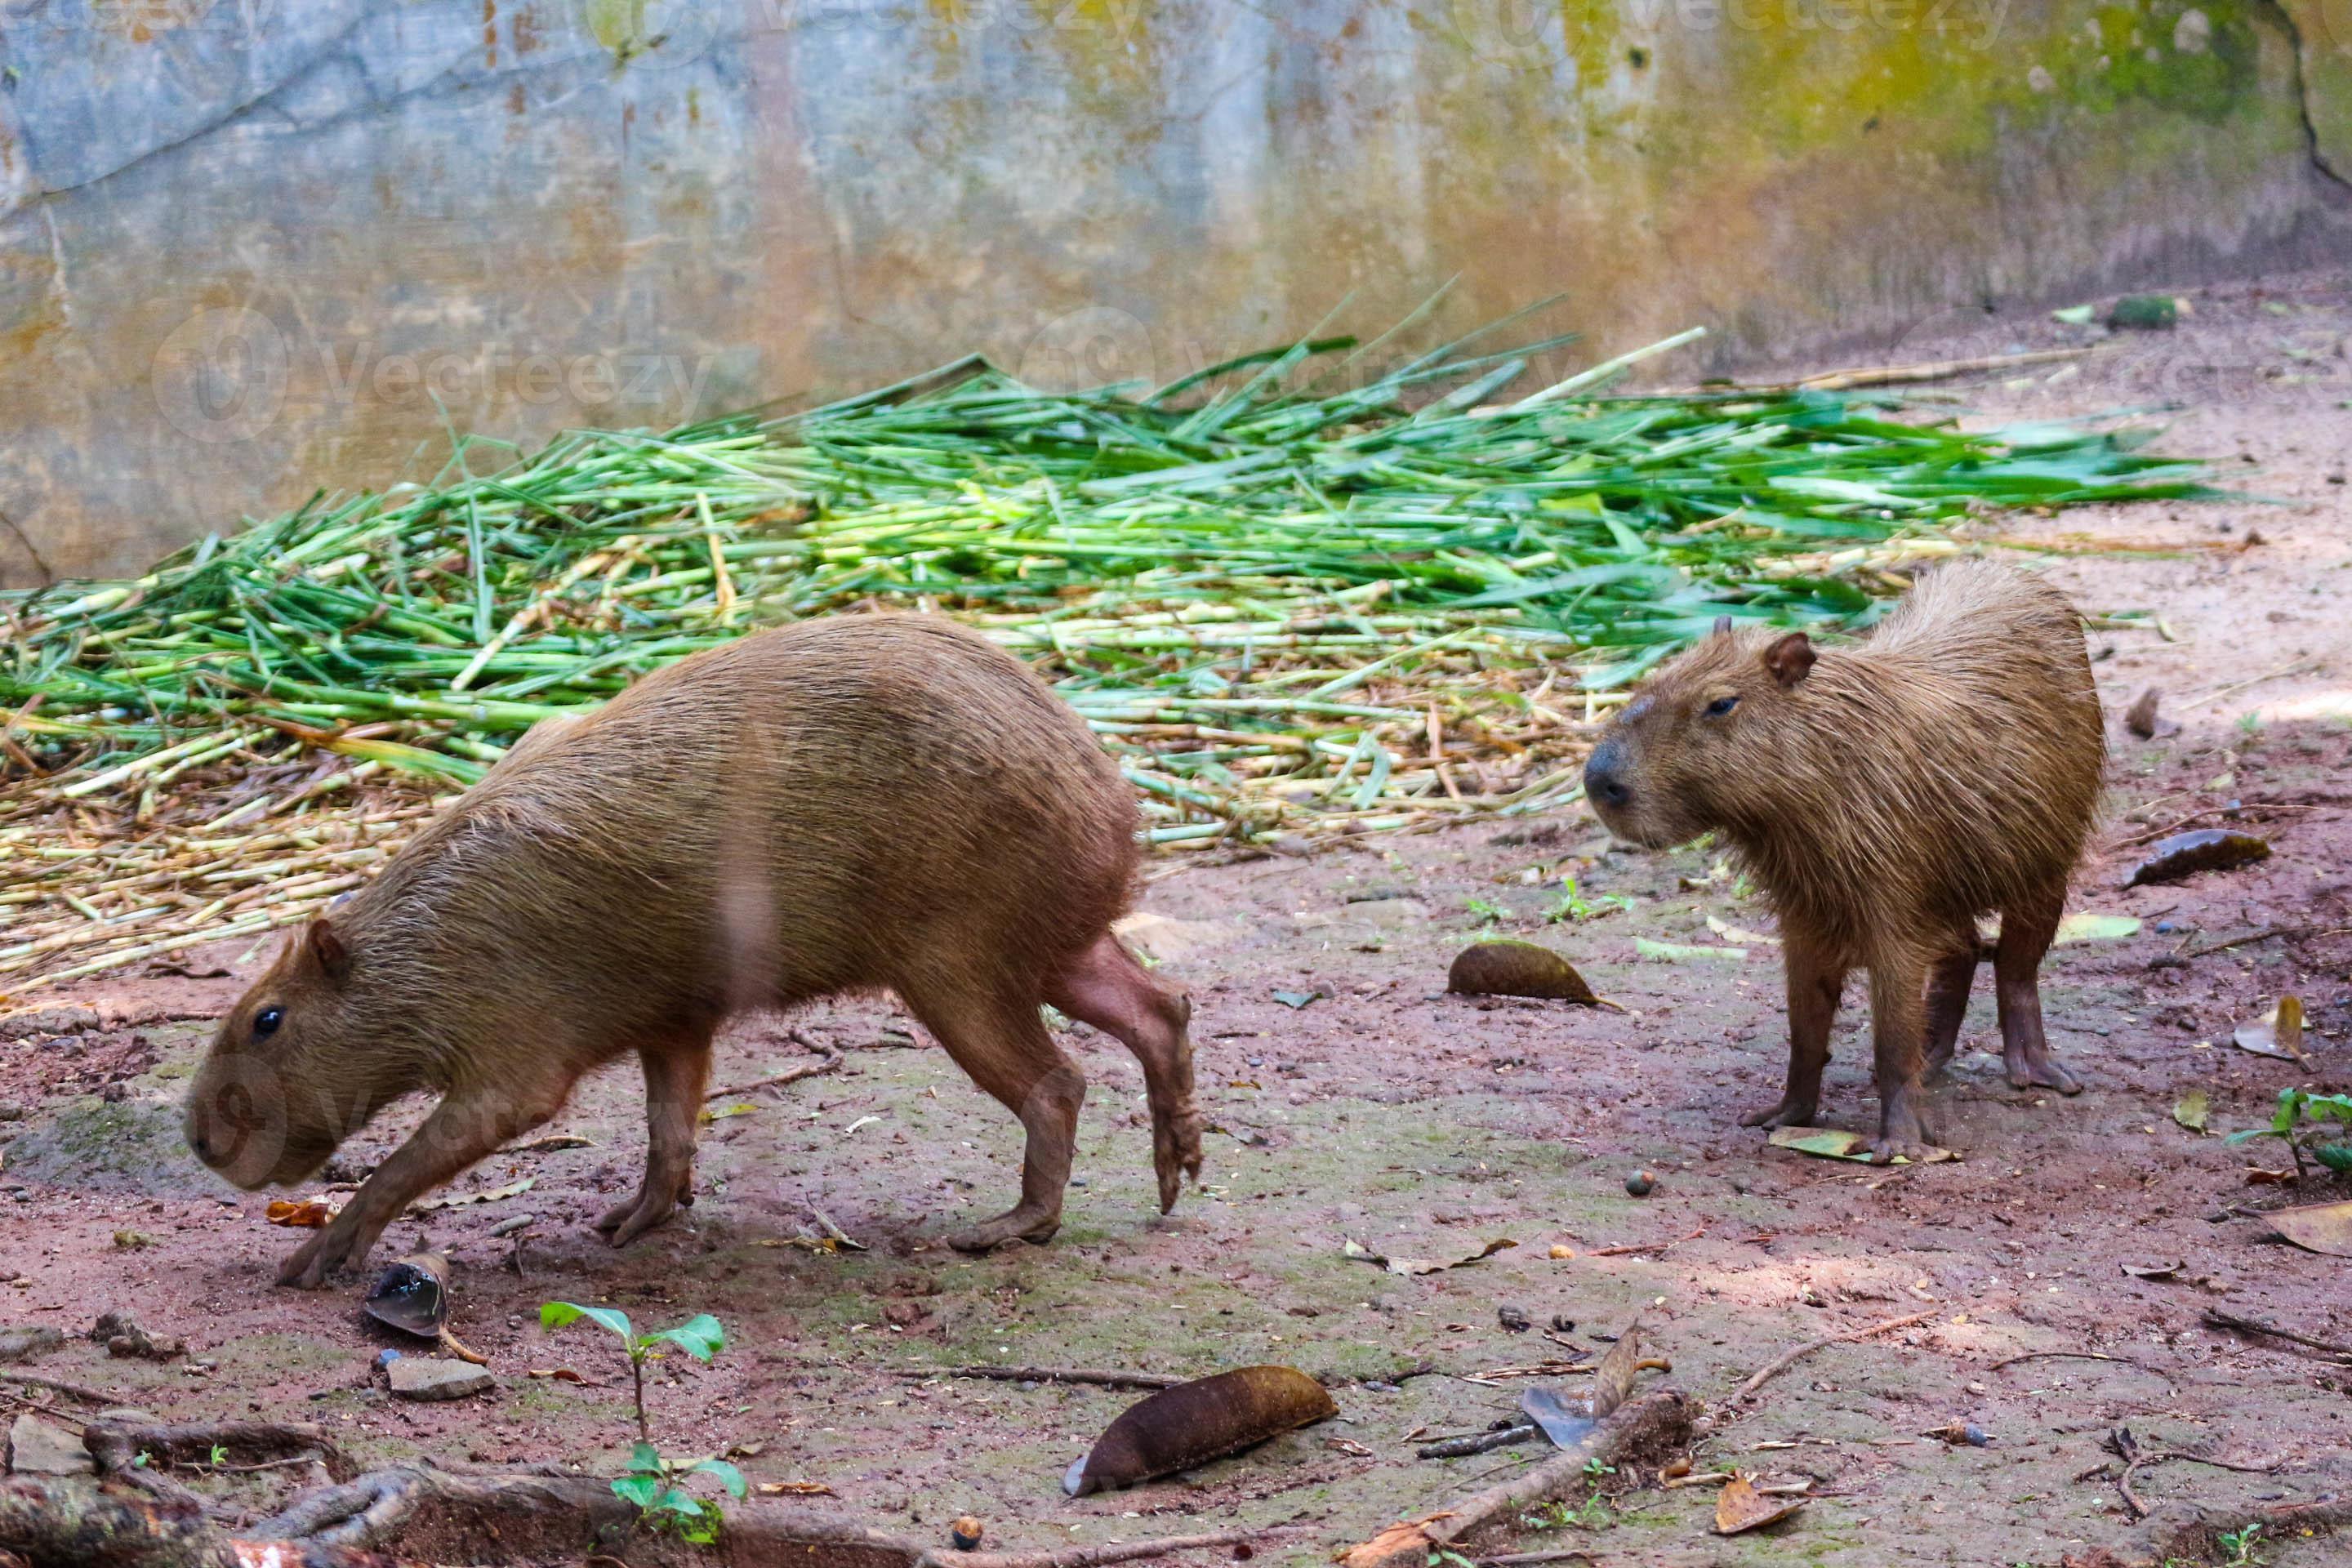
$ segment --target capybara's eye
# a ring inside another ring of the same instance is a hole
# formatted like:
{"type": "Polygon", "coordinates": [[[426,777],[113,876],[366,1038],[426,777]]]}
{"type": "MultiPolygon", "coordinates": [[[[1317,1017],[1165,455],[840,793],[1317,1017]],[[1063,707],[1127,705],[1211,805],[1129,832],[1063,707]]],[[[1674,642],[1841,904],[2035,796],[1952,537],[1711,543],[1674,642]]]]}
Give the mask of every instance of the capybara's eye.
{"type": "Polygon", "coordinates": [[[255,1015],[252,1025],[252,1036],[257,1040],[265,1038],[275,1033],[283,1020],[283,1009],[272,1006],[261,1010],[255,1015]]]}
{"type": "Polygon", "coordinates": [[[1727,695],[1715,700],[1708,704],[1706,710],[1707,715],[1713,717],[1721,717],[1729,714],[1737,706],[1739,700],[1737,695],[1727,695]]]}

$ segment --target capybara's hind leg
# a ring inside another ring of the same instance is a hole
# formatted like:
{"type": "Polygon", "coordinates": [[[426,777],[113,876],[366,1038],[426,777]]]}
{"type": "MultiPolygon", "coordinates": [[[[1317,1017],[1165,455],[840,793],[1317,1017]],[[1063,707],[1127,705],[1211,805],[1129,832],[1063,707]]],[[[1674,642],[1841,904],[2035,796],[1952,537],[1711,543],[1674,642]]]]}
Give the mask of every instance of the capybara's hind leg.
{"type": "Polygon", "coordinates": [[[1162,1214],[1171,1209],[1181,1194],[1183,1175],[1198,1179],[1202,1172],[1203,1120],[1195,1103],[1192,1050],[1189,1038],[1190,999],[1181,989],[1157,982],[1110,933],[1104,934],[1048,983],[1045,999],[1064,1013],[1120,1039],[1136,1056],[1143,1070],[1152,1124],[1154,1163],[1162,1214]]]}
{"type": "Polygon", "coordinates": [[[1784,958],[1790,1048],[1785,1090],[1779,1103],[1744,1114],[1739,1120],[1744,1126],[1811,1126],[1817,1117],[1823,1072],[1830,1057],[1830,1035],[1843,984],[1844,967],[1819,942],[1793,926],[1784,931],[1784,958]]]}
{"type": "Polygon", "coordinates": [[[1039,1002],[971,992],[936,995],[905,994],[908,1006],[976,1083],[1014,1112],[1026,1131],[1021,1200],[1013,1209],[946,1237],[957,1250],[978,1253],[1015,1238],[1044,1244],[1058,1230],[1064,1194],[1070,1173],[1086,1079],[1076,1065],[1055,1046],[1039,1014],[1039,1002]]]}
{"type": "Polygon", "coordinates": [[[646,1173],[637,1194],[605,1212],[594,1224],[617,1248],[668,1219],[678,1206],[692,1205],[692,1171],[698,1119],[711,1066],[711,1036],[707,1031],[697,1036],[642,1048],[639,1054],[646,1083],[648,1145],[646,1173]]]}
{"type": "Polygon", "coordinates": [[[2003,910],[1995,962],[1997,996],[2008,1079],[2013,1088],[2045,1087],[2071,1096],[2081,1091],[2081,1082],[2052,1057],[2045,1035],[2038,985],[2038,970],[2057,930],[2064,906],[2063,882],[2003,910]]]}
{"type": "Polygon", "coordinates": [[[1979,960],[1976,933],[1972,927],[1953,934],[1958,949],[1932,964],[1927,981],[1926,1070],[1930,1077],[1947,1067],[1954,1056],[1979,960]]]}

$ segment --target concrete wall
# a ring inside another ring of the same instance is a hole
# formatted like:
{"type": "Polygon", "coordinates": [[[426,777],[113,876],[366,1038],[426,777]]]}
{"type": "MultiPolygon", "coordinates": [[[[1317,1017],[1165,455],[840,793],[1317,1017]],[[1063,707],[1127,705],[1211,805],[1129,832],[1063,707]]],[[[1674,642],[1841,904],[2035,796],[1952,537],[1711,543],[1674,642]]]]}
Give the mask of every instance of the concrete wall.
{"type": "Polygon", "coordinates": [[[443,422],[531,442],[569,423],[650,425],[756,401],[851,391],[979,348],[1050,381],[1166,375],[1313,327],[1344,300],[1343,324],[1377,330],[1460,275],[1432,330],[1464,327],[1563,290],[1543,327],[1583,330],[1595,356],[1700,321],[1717,334],[1675,364],[1689,375],[1791,345],[1842,341],[1899,353],[1902,334],[1942,310],[2225,271],[2336,243],[2343,192],[2314,153],[2351,154],[2352,0],[0,0],[0,581],[136,569],[174,544],[331,488],[429,476],[443,422]]]}

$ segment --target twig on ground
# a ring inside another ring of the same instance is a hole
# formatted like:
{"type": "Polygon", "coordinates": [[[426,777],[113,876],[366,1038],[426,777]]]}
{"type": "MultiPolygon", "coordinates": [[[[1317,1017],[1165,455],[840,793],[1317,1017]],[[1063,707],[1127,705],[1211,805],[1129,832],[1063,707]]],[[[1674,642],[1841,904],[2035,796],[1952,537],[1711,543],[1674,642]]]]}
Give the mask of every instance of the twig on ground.
{"type": "Polygon", "coordinates": [[[1476,1568],[1532,1568],[1536,1565],[1574,1560],[1599,1562],[1596,1554],[1585,1549],[1556,1549],[1556,1550],[1507,1553],[1476,1559],[1476,1568]]]}
{"type": "Polygon", "coordinates": [[[824,1060],[815,1064],[803,1064],[776,1074],[739,1085],[711,1089],[705,1096],[706,1100],[730,1095],[747,1094],[762,1089],[782,1087],[802,1079],[833,1071],[842,1066],[843,1057],[839,1052],[828,1052],[824,1060]]]}
{"type": "Polygon", "coordinates": [[[1674,1246],[1699,1238],[1706,1234],[1705,1226],[1701,1226],[1687,1235],[1656,1243],[1621,1246],[1590,1249],[1584,1255],[1589,1258],[1616,1257],[1645,1253],[1662,1252],[1674,1246]]]}
{"type": "Polygon", "coordinates": [[[2261,1463],[2243,1463],[2216,1458],[2175,1449],[2143,1449],[2127,1427],[2117,1427],[2106,1439],[2107,1444],[2126,1464],[2116,1479],[2118,1489],[2131,1519],[2137,1521],[2151,1512],[2150,1506],[2133,1490],[2131,1482],[2135,1473],[2142,1468],[2169,1461],[2184,1461],[2249,1474],[2273,1475],[2288,1462],[2284,1455],[2261,1463]]]}
{"type": "Polygon", "coordinates": [[[1770,1379],[1805,1357],[1832,1345],[1853,1342],[1924,1321],[1940,1315],[1941,1308],[1887,1321],[1856,1331],[1827,1336],[1799,1345],[1756,1373],[1729,1397],[1732,1403],[1748,1398],[1770,1379]]]}
{"type": "Polygon", "coordinates": [[[953,1568],[1087,1568],[1190,1551],[1231,1546],[1286,1533],[1280,1527],[1232,1529],[1186,1536],[1024,1552],[924,1553],[920,1563],[932,1565],[949,1564],[953,1568]]]}
{"type": "Polygon", "coordinates": [[[2042,1359],[2082,1359],[2128,1365],[2169,1380],[2169,1375],[2161,1369],[2134,1359],[2103,1352],[2042,1350],[2019,1353],[1990,1364],[1987,1370],[1996,1372],[2023,1362],[2042,1359]]]}
{"type": "Polygon", "coordinates": [[[2336,1355],[2352,1356],[2352,1346],[2322,1340],[2219,1309],[2208,1308],[2203,1316],[2208,1326],[2273,1337],[2336,1355]]]}
{"type": "Polygon", "coordinates": [[[0,1368],[0,1381],[50,1391],[103,1407],[121,1404],[121,1397],[87,1385],[58,1379],[0,1368]]]}
{"type": "Polygon", "coordinates": [[[1689,1401],[1676,1390],[1662,1389],[1627,1403],[1578,1442],[1514,1479],[1465,1498],[1422,1519],[1396,1523],[1341,1558],[1343,1568],[1423,1568],[1434,1554],[1489,1525],[1516,1517],[1522,1510],[1558,1499],[1585,1482],[1590,1466],[1631,1463],[1639,1456],[1688,1446],[1693,1411],[1689,1401]]]}
{"type": "Polygon", "coordinates": [[[1021,1366],[972,1365],[946,1368],[919,1368],[899,1369],[896,1375],[913,1378],[963,1377],[1002,1381],[1078,1384],[1117,1388],[1158,1389],[1172,1387],[1192,1380],[1182,1376],[1100,1369],[1074,1369],[1021,1366]]]}
{"type": "Polygon", "coordinates": [[[1427,1444],[1415,1450],[1418,1458],[1432,1459],[1466,1457],[1531,1440],[1539,1435],[1541,1429],[1534,1423],[1518,1423],[1463,1436],[1443,1439],[1427,1444]]]}

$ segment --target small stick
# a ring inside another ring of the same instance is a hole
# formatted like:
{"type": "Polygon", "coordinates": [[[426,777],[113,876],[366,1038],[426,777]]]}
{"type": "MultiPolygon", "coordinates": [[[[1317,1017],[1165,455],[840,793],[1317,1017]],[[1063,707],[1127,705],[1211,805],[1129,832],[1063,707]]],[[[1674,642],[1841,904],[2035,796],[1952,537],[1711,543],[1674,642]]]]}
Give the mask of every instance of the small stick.
{"type": "Polygon", "coordinates": [[[1597,1563],[1598,1559],[1594,1553],[1584,1549],[1561,1549],[1496,1555],[1476,1560],[1476,1568],[1532,1568],[1536,1565],[1574,1560],[1597,1563]]]}
{"type": "Polygon", "coordinates": [[[1160,1389],[1176,1386],[1193,1380],[1176,1375],[1097,1369],[1069,1369],[1022,1366],[970,1365],[951,1368],[901,1369],[897,1375],[913,1378],[958,1377],[1021,1382],[1049,1382],[1136,1389],[1160,1389]]]}
{"type": "Polygon", "coordinates": [[[2278,1338],[2334,1354],[2352,1356],[2352,1347],[2314,1338],[2255,1320],[2209,1307],[2203,1315],[2207,1325],[2278,1338]]]}
{"type": "Polygon", "coordinates": [[[2099,1352],[2045,1350],[2027,1352],[2009,1357],[1990,1364],[1988,1371],[1998,1371],[2023,1362],[2039,1359],[2084,1359],[2129,1365],[2156,1375],[2168,1377],[2162,1370],[2133,1359],[2099,1352]]]}
{"type": "Polygon", "coordinates": [[[809,1077],[824,1074],[838,1068],[843,1059],[839,1052],[828,1053],[825,1060],[816,1064],[803,1064],[777,1074],[740,1085],[718,1088],[707,1091],[706,1100],[724,1096],[746,1094],[764,1088],[781,1087],[809,1077]]]}
{"type": "MultiPolygon", "coordinates": [[[[1096,1568],[1099,1565],[1212,1548],[1232,1546],[1285,1532],[1278,1528],[1246,1527],[1193,1535],[1030,1552],[961,1553],[945,1554],[961,1568],[1096,1568]]],[[[922,1561],[932,1563],[940,1559],[928,1552],[922,1561]]]]}
{"type": "Polygon", "coordinates": [[[1425,1459],[1466,1457],[1528,1441],[1538,1436],[1541,1429],[1534,1423],[1520,1423],[1461,1437],[1441,1440],[1428,1444],[1416,1450],[1417,1457],[1425,1459]]]}
{"type": "Polygon", "coordinates": [[[1832,1345],[1857,1342],[1927,1321],[1940,1315],[1937,1309],[1883,1321],[1858,1331],[1822,1337],[1794,1348],[1755,1373],[1730,1396],[1732,1401],[1743,1400],[1755,1393],[1765,1383],[1804,1357],[1832,1345]]]}
{"type": "Polygon", "coordinates": [[[121,1397],[83,1384],[0,1368],[0,1380],[58,1393],[101,1406],[116,1405],[121,1403],[121,1397]]]}
{"type": "Polygon", "coordinates": [[[1591,1249],[1584,1255],[1589,1258],[1612,1257],[1654,1252],[1661,1252],[1675,1245],[1699,1238],[1706,1234],[1703,1226],[1685,1236],[1654,1244],[1629,1245],[1591,1249]]]}

